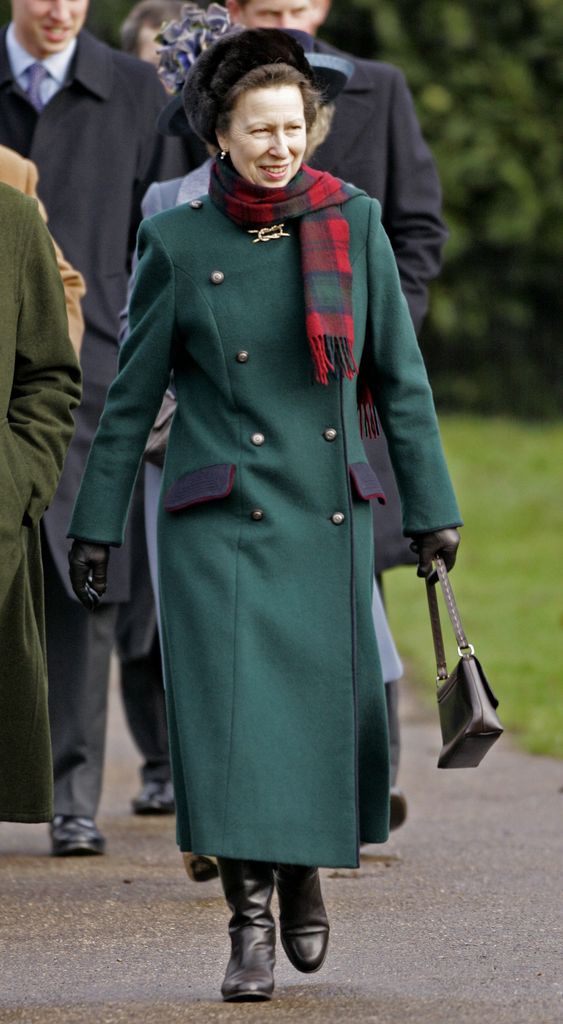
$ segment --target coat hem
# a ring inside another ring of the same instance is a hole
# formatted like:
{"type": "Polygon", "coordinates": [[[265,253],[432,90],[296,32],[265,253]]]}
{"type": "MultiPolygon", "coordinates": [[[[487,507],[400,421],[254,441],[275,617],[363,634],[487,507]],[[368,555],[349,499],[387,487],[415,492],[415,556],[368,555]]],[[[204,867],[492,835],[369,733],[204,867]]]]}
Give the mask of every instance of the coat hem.
{"type": "Polygon", "coordinates": [[[10,812],[3,812],[0,808],[0,821],[6,822],[30,824],[39,823],[47,823],[51,822],[54,815],[53,808],[27,814],[14,814],[10,812]]]}

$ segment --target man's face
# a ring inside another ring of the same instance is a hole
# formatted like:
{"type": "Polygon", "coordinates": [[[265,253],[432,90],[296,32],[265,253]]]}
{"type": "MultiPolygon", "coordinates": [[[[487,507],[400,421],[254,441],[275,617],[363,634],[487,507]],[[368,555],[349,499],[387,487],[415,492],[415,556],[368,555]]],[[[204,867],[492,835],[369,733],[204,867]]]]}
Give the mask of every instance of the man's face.
{"type": "Polygon", "coordinates": [[[236,0],[227,0],[227,6],[232,21],[243,25],[248,28],[262,28],[297,29],[314,35],[318,27],[324,20],[330,6],[330,0],[249,0],[243,5],[236,0]]]}
{"type": "Polygon", "coordinates": [[[89,0],[12,0],[12,18],[18,42],[32,55],[38,59],[44,59],[65,49],[79,32],[83,25],[88,11],[89,0]]]}

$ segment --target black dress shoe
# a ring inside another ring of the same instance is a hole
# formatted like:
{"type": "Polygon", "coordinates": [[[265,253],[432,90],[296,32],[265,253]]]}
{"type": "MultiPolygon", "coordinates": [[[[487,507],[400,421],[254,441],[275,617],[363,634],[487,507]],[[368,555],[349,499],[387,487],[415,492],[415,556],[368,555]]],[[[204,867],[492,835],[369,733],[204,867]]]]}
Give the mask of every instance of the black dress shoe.
{"type": "Polygon", "coordinates": [[[105,839],[97,828],[95,823],[91,818],[61,815],[56,815],[51,823],[50,830],[53,856],[65,856],[98,855],[104,853],[105,845],[105,839]]]}
{"type": "Polygon", "coordinates": [[[274,872],[275,884],[279,900],[281,942],[287,957],[296,969],[304,973],[318,972],[324,961],[327,953],[330,928],[322,897],[319,874],[316,867],[278,864],[274,872]]]}
{"type": "Polygon", "coordinates": [[[134,813],[140,815],[157,815],[174,814],[175,810],[175,803],[172,783],[169,779],[165,781],[150,781],[144,784],[138,797],[132,800],[132,808],[134,813]]]}
{"type": "Polygon", "coordinates": [[[193,881],[200,882],[208,881],[217,878],[219,874],[216,857],[211,856],[199,855],[188,852],[183,852],[182,855],[184,866],[189,878],[193,881]]]}
{"type": "Polygon", "coordinates": [[[390,794],[390,831],[395,830],[403,825],[407,817],[407,801],[404,792],[397,786],[391,787],[390,794]]]}

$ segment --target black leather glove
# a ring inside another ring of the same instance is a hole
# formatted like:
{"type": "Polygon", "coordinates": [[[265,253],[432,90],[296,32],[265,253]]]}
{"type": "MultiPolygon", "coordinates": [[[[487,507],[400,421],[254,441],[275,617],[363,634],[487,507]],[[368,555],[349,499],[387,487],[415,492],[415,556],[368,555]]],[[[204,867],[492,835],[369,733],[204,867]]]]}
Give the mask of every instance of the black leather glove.
{"type": "Polygon", "coordinates": [[[426,577],[432,572],[432,560],[438,556],[442,558],[448,571],[452,569],[456,561],[457,549],[461,539],[458,530],[454,528],[448,528],[426,533],[414,534],[410,547],[419,557],[417,576],[426,577]]]}
{"type": "Polygon", "coordinates": [[[99,604],[102,597],[106,590],[107,580],[107,568],[109,557],[109,546],[80,540],[74,540],[69,555],[69,570],[71,582],[74,592],[81,602],[88,610],[93,611],[99,604]]]}

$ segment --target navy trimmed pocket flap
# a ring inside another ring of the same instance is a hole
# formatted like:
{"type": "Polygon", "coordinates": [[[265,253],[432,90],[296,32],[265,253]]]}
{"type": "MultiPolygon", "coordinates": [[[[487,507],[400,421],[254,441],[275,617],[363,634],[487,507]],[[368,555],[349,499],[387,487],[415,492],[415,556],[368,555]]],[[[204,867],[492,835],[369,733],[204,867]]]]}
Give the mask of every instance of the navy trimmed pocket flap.
{"type": "Polygon", "coordinates": [[[386,497],[376,474],[368,463],[360,462],[349,465],[349,471],[354,487],[357,496],[364,500],[377,499],[380,504],[386,504],[386,497]]]}
{"type": "Polygon", "coordinates": [[[164,509],[169,512],[177,512],[193,505],[227,497],[232,491],[236,469],[235,464],[220,464],[202,468],[185,474],[173,483],[164,496],[164,509]]]}

